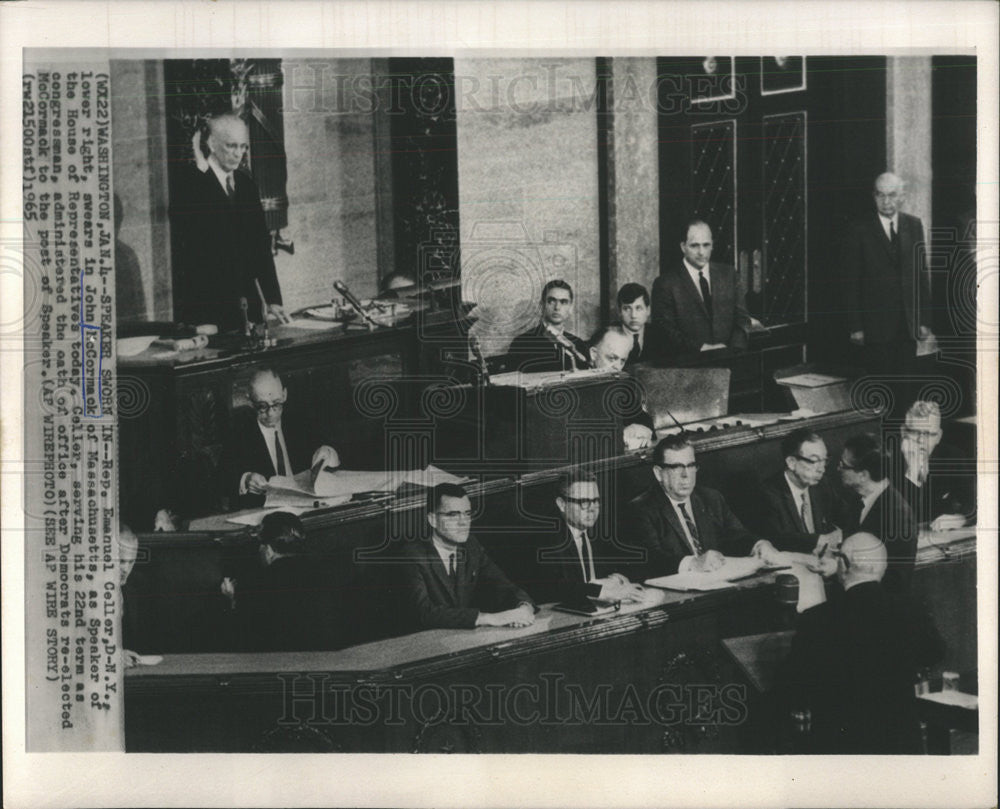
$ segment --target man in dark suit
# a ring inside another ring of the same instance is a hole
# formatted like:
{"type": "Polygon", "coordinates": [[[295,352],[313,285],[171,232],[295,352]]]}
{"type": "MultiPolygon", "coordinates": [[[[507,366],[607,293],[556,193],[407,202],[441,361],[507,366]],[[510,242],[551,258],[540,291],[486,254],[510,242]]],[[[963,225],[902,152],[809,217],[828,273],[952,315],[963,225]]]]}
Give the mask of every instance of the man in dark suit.
{"type": "Polygon", "coordinates": [[[686,225],[680,246],[682,261],[669,268],[654,281],[652,292],[653,321],[664,331],[670,352],[686,354],[724,348],[742,350],[746,349],[751,321],[745,305],[744,294],[738,283],[733,266],[710,262],[713,245],[711,228],[703,221],[696,219],[686,225]]]}
{"type": "Polygon", "coordinates": [[[826,445],[820,436],[808,428],[799,428],[782,439],[781,448],[785,466],[784,471],[766,480],[761,487],[759,503],[760,517],[759,529],[779,550],[821,554],[840,545],[843,532],[833,523],[839,512],[839,501],[833,490],[824,480],[828,457],[826,445]]]}
{"type": "Polygon", "coordinates": [[[511,367],[527,372],[534,372],[584,369],[590,367],[587,342],[565,330],[565,326],[573,313],[574,297],[572,287],[565,280],[555,279],[545,284],[541,293],[542,319],[538,326],[514,338],[508,349],[511,367]]]}
{"type": "Polygon", "coordinates": [[[470,500],[461,486],[444,482],[433,488],[428,495],[426,520],[432,532],[428,538],[404,543],[401,549],[399,567],[400,621],[408,631],[436,628],[473,628],[481,626],[528,626],[534,622],[535,607],[531,597],[514,585],[488,556],[476,539],[470,535],[472,513],[470,500]]]}
{"type": "MultiPolygon", "coordinates": [[[[622,390],[622,397],[614,397],[608,401],[608,408],[620,407],[618,414],[622,416],[624,445],[626,449],[635,449],[650,446],[654,431],[654,425],[651,415],[646,411],[642,388],[635,380],[630,379],[623,381],[632,387],[622,390]]],[[[588,351],[591,365],[595,369],[611,369],[617,371],[622,371],[632,345],[629,336],[622,326],[610,325],[599,329],[593,336],[588,351]]]]}
{"type": "Polygon", "coordinates": [[[637,283],[625,283],[617,293],[617,306],[622,330],[631,340],[630,350],[624,366],[628,367],[640,362],[658,362],[664,358],[666,340],[661,328],[658,324],[650,322],[651,311],[649,294],[645,287],[637,283]]]}
{"type": "Polygon", "coordinates": [[[873,434],[859,434],[846,440],[838,468],[843,486],[854,494],[846,503],[842,524],[845,534],[865,532],[876,536],[887,547],[889,568],[885,578],[885,586],[897,591],[908,591],[912,577],[917,545],[918,526],[910,506],[893,486],[887,476],[888,458],[878,437],[873,434]]]}
{"type": "Polygon", "coordinates": [[[773,545],[749,532],[732,512],[721,494],[713,489],[697,486],[697,466],[694,449],[683,434],[667,436],[657,444],[653,454],[653,474],[658,482],[629,503],[627,516],[631,529],[627,536],[645,551],[646,558],[643,570],[645,578],[691,571],[711,572],[725,565],[725,556],[757,555],[766,560],[776,552],[773,545]]]}
{"type": "Polygon", "coordinates": [[[930,290],[926,267],[923,226],[919,218],[900,212],[906,193],[903,180],[891,173],[884,173],[876,179],[874,190],[876,211],[850,226],[845,238],[841,265],[845,276],[845,302],[851,342],[865,349],[866,362],[871,372],[881,374],[905,374],[914,362],[917,338],[926,339],[931,336],[930,290]]]}
{"type": "Polygon", "coordinates": [[[845,539],[837,555],[837,575],[844,592],[801,614],[789,656],[780,672],[778,689],[781,699],[790,711],[810,711],[811,727],[806,749],[799,752],[857,754],[900,754],[921,752],[912,684],[919,669],[937,663],[944,655],[944,643],[931,622],[909,599],[893,593],[881,584],[887,565],[886,549],[876,536],[860,532],[845,539]]]}
{"type": "MultiPolygon", "coordinates": [[[[259,323],[269,314],[285,322],[281,295],[272,254],[270,233],[267,228],[257,186],[249,175],[238,170],[249,148],[247,126],[237,115],[225,114],[209,120],[208,160],[199,159],[199,165],[182,167],[172,190],[171,221],[176,249],[177,273],[175,320],[191,323],[215,323],[223,331],[243,328],[242,298],[246,300],[248,320],[259,323]]],[[[195,150],[201,149],[196,136],[195,150]]]]}
{"type": "Polygon", "coordinates": [[[579,473],[560,476],[555,503],[561,517],[555,542],[537,548],[533,573],[529,588],[540,602],[558,601],[572,603],[585,602],[587,598],[636,601],[641,599],[642,588],[629,582],[628,578],[618,571],[637,561],[637,554],[595,533],[601,501],[597,480],[591,474],[579,473]]]}
{"type": "Polygon", "coordinates": [[[286,512],[272,512],[265,517],[260,526],[259,566],[231,583],[237,618],[239,649],[245,651],[301,651],[335,649],[343,646],[345,633],[344,613],[337,601],[327,573],[305,549],[305,531],[298,517],[286,512]]]}
{"type": "Polygon", "coordinates": [[[336,450],[326,445],[317,446],[303,419],[283,420],[283,414],[288,395],[280,377],[273,369],[260,369],[252,377],[250,383],[250,399],[255,412],[255,418],[238,417],[225,446],[222,466],[223,496],[239,508],[255,508],[264,505],[268,479],[274,476],[291,476],[322,463],[324,467],[335,468],[341,464],[336,450]]]}
{"type": "Polygon", "coordinates": [[[949,530],[965,526],[975,513],[975,462],[950,445],[942,442],[943,435],[940,409],[936,402],[917,400],[907,411],[901,431],[901,442],[890,468],[890,479],[912,509],[919,524],[928,523],[933,530],[949,530]]]}

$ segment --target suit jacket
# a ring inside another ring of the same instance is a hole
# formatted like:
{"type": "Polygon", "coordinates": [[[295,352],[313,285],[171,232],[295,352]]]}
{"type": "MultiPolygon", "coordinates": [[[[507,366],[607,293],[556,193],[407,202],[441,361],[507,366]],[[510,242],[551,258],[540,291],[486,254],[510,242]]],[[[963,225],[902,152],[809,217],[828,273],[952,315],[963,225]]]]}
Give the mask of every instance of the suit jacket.
{"type": "MultiPolygon", "coordinates": [[[[666,359],[668,352],[668,342],[666,334],[661,324],[649,320],[645,326],[641,345],[638,351],[633,347],[624,366],[629,367],[638,363],[645,363],[658,364],[666,359]]],[[[621,324],[617,324],[622,328],[621,324]]]]}
{"type": "Polygon", "coordinates": [[[800,503],[793,496],[783,471],[765,481],[761,486],[759,503],[760,513],[759,531],[762,537],[771,541],[779,550],[811,553],[815,548],[819,535],[833,530],[840,511],[838,499],[833,489],[823,481],[808,489],[809,499],[815,532],[809,533],[802,521],[800,503]]]}
{"type": "Polygon", "coordinates": [[[435,628],[474,628],[479,612],[495,612],[515,608],[522,602],[534,604],[529,595],[513,584],[489,557],[473,535],[463,544],[464,554],[459,552],[455,580],[451,578],[430,539],[406,542],[401,549],[402,561],[398,569],[400,602],[399,619],[407,632],[435,628]]]}
{"type": "MultiPolygon", "coordinates": [[[[584,579],[582,563],[568,526],[561,521],[558,529],[554,534],[541,538],[535,552],[528,588],[539,603],[563,601],[578,602],[587,597],[600,597],[601,584],[592,584],[584,579]]],[[[596,578],[603,578],[615,572],[625,575],[638,558],[636,551],[620,547],[610,540],[595,535],[592,528],[588,533],[596,578]]]]}
{"type": "Polygon", "coordinates": [[[654,322],[663,330],[670,351],[678,353],[698,353],[702,344],[723,343],[736,350],[746,349],[750,319],[733,267],[712,262],[709,266],[709,280],[711,289],[712,315],[710,319],[698,288],[692,280],[683,262],[679,262],[660,275],[654,282],[651,296],[654,322]]]}
{"type": "MultiPolygon", "coordinates": [[[[692,554],[676,511],[660,485],[656,483],[629,503],[627,522],[631,530],[624,534],[631,542],[645,551],[645,562],[640,565],[638,572],[644,579],[677,573],[679,564],[683,558],[692,554]]],[[[720,493],[705,487],[696,487],[690,498],[692,515],[699,533],[699,541],[704,551],[715,550],[730,556],[748,555],[759,538],[746,529],[733,513],[720,493]]]]}
{"type": "Polygon", "coordinates": [[[841,266],[844,277],[845,304],[850,332],[864,331],[866,344],[894,343],[903,330],[916,340],[919,325],[931,327],[930,290],[923,249],[917,246],[924,244],[923,226],[919,218],[903,213],[899,213],[898,224],[899,256],[896,260],[878,214],[873,212],[863,219],[850,225],[844,241],[841,266]]]}
{"type": "Polygon", "coordinates": [[[892,593],[877,582],[865,582],[832,596],[830,600],[801,614],[788,659],[778,673],[779,693],[789,709],[811,711],[811,753],[889,754],[920,753],[919,733],[916,721],[913,684],[918,669],[936,664],[944,655],[944,643],[931,622],[920,608],[904,596],[892,593]]]}
{"type": "Polygon", "coordinates": [[[911,508],[918,523],[926,523],[943,514],[954,514],[972,517],[976,510],[976,462],[952,446],[940,442],[931,455],[928,462],[928,475],[923,485],[919,487],[905,476],[905,464],[898,447],[890,466],[892,482],[911,508]]]}
{"type": "MultiPolygon", "coordinates": [[[[535,372],[582,369],[588,366],[577,359],[569,357],[564,349],[557,345],[547,336],[544,324],[540,323],[534,328],[514,338],[509,347],[507,353],[511,360],[508,364],[511,370],[520,370],[526,372],[535,372]]],[[[581,355],[589,360],[589,347],[585,341],[565,330],[564,335],[574,346],[581,355]]]]}
{"type": "Polygon", "coordinates": [[[890,484],[877,498],[863,521],[859,519],[863,505],[860,498],[855,495],[845,504],[846,512],[843,523],[845,537],[860,531],[870,533],[879,538],[886,546],[889,566],[883,582],[889,590],[908,592],[912,578],[917,544],[918,526],[910,506],[894,487],[890,484]]]}
{"type": "MultiPolygon", "coordinates": [[[[263,495],[239,494],[240,482],[244,472],[256,472],[269,479],[277,473],[271,460],[270,451],[258,426],[255,412],[249,408],[244,408],[233,413],[233,424],[223,450],[223,460],[221,466],[222,496],[238,509],[262,507],[266,499],[263,495]]],[[[292,469],[286,471],[289,476],[308,469],[314,452],[322,442],[317,440],[301,418],[297,418],[294,410],[282,416],[282,431],[292,469]]]]}
{"type": "Polygon", "coordinates": [[[175,320],[191,323],[217,323],[222,330],[242,329],[243,323],[239,299],[243,297],[247,299],[249,320],[257,322],[263,321],[262,305],[254,280],[258,280],[267,303],[281,304],[282,300],[271,250],[271,243],[257,187],[249,175],[239,170],[234,172],[235,196],[230,200],[211,169],[201,172],[193,165],[181,168],[171,191],[171,221],[176,259],[175,320]]]}

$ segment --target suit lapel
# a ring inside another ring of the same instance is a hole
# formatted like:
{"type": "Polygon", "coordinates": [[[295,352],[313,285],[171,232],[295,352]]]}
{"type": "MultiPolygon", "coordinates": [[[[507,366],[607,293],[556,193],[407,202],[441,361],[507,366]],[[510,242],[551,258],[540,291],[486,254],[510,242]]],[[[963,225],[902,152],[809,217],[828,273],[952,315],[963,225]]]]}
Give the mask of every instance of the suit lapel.
{"type": "MultiPolygon", "coordinates": [[[[708,320],[708,313],[701,295],[700,290],[695,284],[686,266],[682,261],[680,265],[681,285],[686,292],[692,306],[695,306],[707,322],[708,320]]],[[[711,281],[711,268],[710,270],[710,283],[711,281]]]]}
{"type": "Polygon", "coordinates": [[[661,500],[661,510],[665,520],[672,530],[675,537],[681,548],[686,549],[685,555],[689,554],[690,550],[683,527],[681,525],[680,520],[672,503],[657,482],[661,500]]]}
{"type": "MultiPolygon", "coordinates": [[[[789,487],[787,479],[782,479],[782,493],[784,501],[792,513],[794,522],[800,532],[806,532],[807,529],[802,520],[800,506],[801,504],[797,502],[789,487]]],[[[810,504],[813,510],[814,524],[816,519],[816,512],[814,503],[810,491],[810,504]]]]}

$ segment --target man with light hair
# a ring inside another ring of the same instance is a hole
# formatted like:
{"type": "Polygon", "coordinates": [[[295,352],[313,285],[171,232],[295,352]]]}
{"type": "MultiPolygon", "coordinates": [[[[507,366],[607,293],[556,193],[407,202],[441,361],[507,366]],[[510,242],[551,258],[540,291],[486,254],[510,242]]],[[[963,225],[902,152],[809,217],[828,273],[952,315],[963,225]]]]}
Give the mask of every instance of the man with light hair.
{"type": "Polygon", "coordinates": [[[885,545],[872,533],[860,532],[847,537],[834,555],[837,563],[836,576],[843,589],[828,601],[801,614],[788,658],[779,677],[779,693],[790,711],[811,713],[811,731],[804,752],[865,754],[920,753],[919,731],[915,715],[912,684],[918,669],[937,663],[944,655],[944,644],[930,620],[910,599],[887,590],[881,583],[889,563],[885,545]]]}
{"type": "MultiPolygon", "coordinates": [[[[592,338],[589,350],[589,358],[594,369],[609,369],[622,372],[632,347],[632,339],[622,326],[610,325],[599,329],[592,338]]],[[[622,413],[624,426],[623,435],[625,449],[635,449],[648,447],[653,440],[654,426],[651,416],[644,408],[644,404],[637,395],[634,402],[628,403],[627,412],[622,413]]]]}
{"type": "Polygon", "coordinates": [[[845,304],[851,343],[864,348],[865,362],[870,372],[880,374],[905,374],[912,367],[916,354],[916,341],[932,337],[931,325],[930,290],[925,258],[926,251],[923,227],[920,218],[901,212],[905,198],[905,182],[895,174],[886,171],[876,179],[874,189],[875,210],[850,226],[844,241],[841,268],[844,276],[845,304]]]}

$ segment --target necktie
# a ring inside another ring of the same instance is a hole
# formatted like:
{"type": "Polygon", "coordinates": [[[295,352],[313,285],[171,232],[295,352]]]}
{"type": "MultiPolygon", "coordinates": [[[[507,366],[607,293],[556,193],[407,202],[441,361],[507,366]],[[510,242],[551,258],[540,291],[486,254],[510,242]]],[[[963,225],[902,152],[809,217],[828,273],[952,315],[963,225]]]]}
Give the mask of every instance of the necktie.
{"type": "Polygon", "coordinates": [[[808,533],[814,533],[815,529],[812,517],[808,493],[806,490],[801,493],[801,506],[800,510],[802,521],[808,533]]]}
{"type": "Polygon", "coordinates": [[[690,515],[688,511],[685,503],[678,503],[679,507],[682,513],[686,526],[691,538],[693,547],[695,554],[700,556],[703,552],[697,527],[690,515]]]}
{"type": "Polygon", "coordinates": [[[712,300],[708,282],[702,271],[699,271],[699,284],[701,293],[706,310],[710,319],[712,316],[712,300]]]}
{"type": "Polygon", "coordinates": [[[629,363],[638,361],[641,354],[641,346],[639,340],[638,334],[633,334],[633,345],[628,359],[629,363]]]}
{"type": "Polygon", "coordinates": [[[584,581],[587,582],[591,581],[593,571],[592,558],[588,535],[586,531],[581,533],[581,548],[584,573],[584,581]]]}
{"type": "Polygon", "coordinates": [[[232,173],[226,174],[226,181],[225,188],[227,196],[231,201],[235,195],[234,181],[232,173]]]}
{"type": "Polygon", "coordinates": [[[276,471],[278,476],[285,476],[287,472],[284,460],[284,454],[277,428],[274,432],[274,447],[276,463],[276,471]]]}
{"type": "Polygon", "coordinates": [[[456,558],[456,554],[454,551],[449,554],[449,567],[448,571],[449,575],[452,579],[455,579],[457,570],[456,558]]]}

